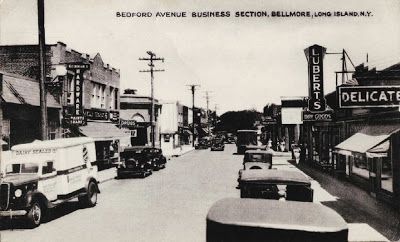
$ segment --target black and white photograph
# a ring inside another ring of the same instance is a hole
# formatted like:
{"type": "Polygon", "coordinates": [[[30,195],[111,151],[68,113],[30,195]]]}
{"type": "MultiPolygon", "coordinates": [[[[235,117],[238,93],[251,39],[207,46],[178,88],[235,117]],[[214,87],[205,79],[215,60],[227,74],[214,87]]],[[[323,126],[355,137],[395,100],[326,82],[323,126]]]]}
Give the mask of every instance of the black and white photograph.
{"type": "Polygon", "coordinates": [[[0,0],[0,242],[132,242],[262,242],[373,242],[400,241],[400,0],[394,0],[151,0],[0,0]]]}

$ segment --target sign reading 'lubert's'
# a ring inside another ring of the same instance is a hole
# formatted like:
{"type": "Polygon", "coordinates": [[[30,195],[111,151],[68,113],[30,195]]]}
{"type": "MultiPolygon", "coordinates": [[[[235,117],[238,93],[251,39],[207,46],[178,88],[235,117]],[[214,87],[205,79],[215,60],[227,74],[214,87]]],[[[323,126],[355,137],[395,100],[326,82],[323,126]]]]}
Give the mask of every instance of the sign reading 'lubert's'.
{"type": "Polygon", "coordinates": [[[388,107],[399,106],[400,100],[400,86],[338,86],[339,108],[352,108],[375,107],[388,107]]]}
{"type": "Polygon", "coordinates": [[[326,107],[326,102],[324,97],[323,80],[323,59],[326,52],[326,48],[318,45],[313,45],[304,50],[308,62],[309,84],[309,94],[308,107],[309,111],[315,111],[320,112],[325,111],[326,107]]]}

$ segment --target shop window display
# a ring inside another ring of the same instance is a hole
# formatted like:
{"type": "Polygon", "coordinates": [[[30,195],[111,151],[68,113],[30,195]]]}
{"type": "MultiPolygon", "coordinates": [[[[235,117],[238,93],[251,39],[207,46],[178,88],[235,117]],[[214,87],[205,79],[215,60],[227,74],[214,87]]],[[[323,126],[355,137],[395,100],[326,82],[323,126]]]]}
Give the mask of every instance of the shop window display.
{"type": "Polygon", "coordinates": [[[369,172],[368,168],[367,161],[366,157],[360,156],[362,155],[357,155],[356,157],[355,155],[352,164],[352,173],[364,178],[369,179],[369,172]]]}
{"type": "Polygon", "coordinates": [[[392,165],[390,157],[385,157],[383,158],[382,159],[382,166],[381,181],[381,185],[382,189],[391,192],[393,192],[393,182],[392,165]]]}

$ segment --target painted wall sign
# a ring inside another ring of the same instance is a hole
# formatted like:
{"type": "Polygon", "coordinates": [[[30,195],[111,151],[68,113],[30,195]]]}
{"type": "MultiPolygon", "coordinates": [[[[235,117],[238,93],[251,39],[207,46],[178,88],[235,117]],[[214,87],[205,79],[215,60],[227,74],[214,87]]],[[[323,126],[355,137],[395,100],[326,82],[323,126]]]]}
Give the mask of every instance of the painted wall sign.
{"type": "Polygon", "coordinates": [[[341,86],[337,88],[339,103],[339,108],[354,108],[377,107],[394,107],[400,105],[400,86],[341,86]]]}
{"type": "Polygon", "coordinates": [[[309,85],[309,92],[308,109],[311,111],[318,111],[320,112],[326,110],[326,101],[324,97],[323,82],[323,59],[326,52],[326,48],[318,45],[313,45],[304,50],[308,63],[309,85]]]}
{"type": "Polygon", "coordinates": [[[304,122],[308,122],[327,121],[333,121],[334,117],[334,115],[333,111],[329,110],[326,110],[322,112],[317,112],[303,111],[302,116],[303,123],[304,122]]]}

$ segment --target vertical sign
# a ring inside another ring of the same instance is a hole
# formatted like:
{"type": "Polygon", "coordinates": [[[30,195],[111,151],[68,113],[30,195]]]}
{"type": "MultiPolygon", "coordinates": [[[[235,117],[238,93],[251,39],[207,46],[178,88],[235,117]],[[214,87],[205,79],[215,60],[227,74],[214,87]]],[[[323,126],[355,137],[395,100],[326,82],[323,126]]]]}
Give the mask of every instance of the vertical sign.
{"type": "Polygon", "coordinates": [[[73,71],[74,73],[74,89],[73,96],[74,100],[73,102],[74,106],[73,110],[73,114],[71,118],[71,122],[79,125],[83,124],[84,120],[83,105],[82,107],[83,97],[83,92],[82,88],[83,84],[83,73],[90,68],[89,64],[77,63],[73,63],[75,64],[69,64],[67,65],[67,69],[73,71]]]}
{"type": "Polygon", "coordinates": [[[325,111],[326,107],[326,101],[324,97],[323,84],[323,59],[326,52],[326,48],[318,45],[313,45],[304,50],[308,63],[309,85],[309,94],[308,109],[311,111],[325,111]]]}

